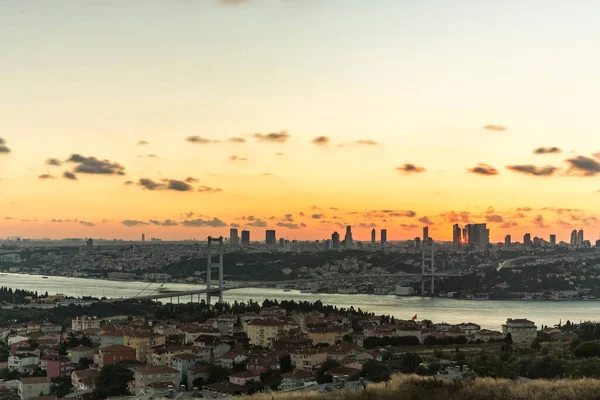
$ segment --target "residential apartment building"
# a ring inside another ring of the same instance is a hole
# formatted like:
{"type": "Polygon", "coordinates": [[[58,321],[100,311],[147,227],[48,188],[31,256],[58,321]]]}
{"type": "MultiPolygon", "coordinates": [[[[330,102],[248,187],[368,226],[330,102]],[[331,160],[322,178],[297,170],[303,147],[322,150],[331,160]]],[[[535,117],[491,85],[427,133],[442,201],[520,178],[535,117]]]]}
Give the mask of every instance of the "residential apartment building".
{"type": "Polygon", "coordinates": [[[94,355],[94,363],[100,368],[109,365],[126,362],[131,362],[136,360],[136,349],[134,348],[121,345],[104,347],[103,347],[98,350],[98,354],[94,355]]]}
{"type": "Polygon", "coordinates": [[[146,362],[149,349],[152,347],[165,345],[166,336],[149,333],[135,332],[137,333],[128,333],[123,336],[123,341],[125,346],[131,347],[136,350],[136,360],[142,362],[146,362]]]}
{"type": "Polygon", "coordinates": [[[508,318],[506,324],[502,326],[503,334],[508,335],[510,332],[512,339],[513,343],[518,344],[530,344],[534,341],[537,336],[537,328],[534,322],[530,321],[526,319],[512,319],[508,318]]]}
{"type": "Polygon", "coordinates": [[[74,332],[83,331],[92,328],[100,328],[101,321],[96,317],[81,316],[83,317],[77,317],[72,320],[72,331],[74,332]]]}
{"type": "Polygon", "coordinates": [[[303,349],[303,350],[290,354],[292,364],[296,370],[311,372],[313,371],[315,367],[319,366],[328,360],[328,355],[326,351],[318,349],[303,349]]]}
{"type": "Polygon", "coordinates": [[[248,322],[245,327],[245,330],[250,341],[250,345],[260,346],[269,348],[273,347],[273,342],[279,334],[284,332],[285,322],[273,319],[266,319],[262,320],[258,319],[248,322]]]}
{"type": "Polygon", "coordinates": [[[169,367],[160,366],[158,367],[137,367],[134,374],[134,389],[136,395],[144,394],[149,385],[159,383],[163,383],[173,385],[174,388],[179,388],[180,382],[180,376],[178,371],[169,367]]]}
{"type": "Polygon", "coordinates": [[[46,377],[32,377],[28,378],[21,378],[18,388],[18,393],[19,397],[23,400],[32,398],[40,396],[40,394],[50,394],[51,386],[52,383],[50,378],[46,377]]]}

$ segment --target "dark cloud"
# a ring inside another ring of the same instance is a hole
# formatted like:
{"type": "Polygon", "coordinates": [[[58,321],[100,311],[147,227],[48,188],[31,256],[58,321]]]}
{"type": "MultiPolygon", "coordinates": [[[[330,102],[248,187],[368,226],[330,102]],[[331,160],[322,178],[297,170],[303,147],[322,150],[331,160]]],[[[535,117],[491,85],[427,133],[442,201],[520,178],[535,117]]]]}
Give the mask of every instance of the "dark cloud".
{"type": "Polygon", "coordinates": [[[63,178],[71,180],[77,180],[77,178],[75,174],[71,172],[67,171],[66,170],[63,174],[63,178]]]}
{"type": "Polygon", "coordinates": [[[493,214],[491,215],[486,215],[485,220],[486,218],[486,222],[490,222],[499,223],[504,222],[504,218],[501,216],[497,214],[493,214]]]}
{"type": "Polygon", "coordinates": [[[246,139],[245,138],[237,137],[232,137],[228,139],[228,142],[237,143],[245,143],[246,141],[246,139]]]}
{"type": "Polygon", "coordinates": [[[49,221],[53,223],[75,223],[79,221],[76,219],[53,219],[49,221]]]}
{"type": "Polygon", "coordinates": [[[92,222],[86,221],[79,221],[79,224],[83,225],[87,227],[94,227],[96,224],[92,222]]]}
{"type": "Polygon", "coordinates": [[[484,129],[494,131],[506,131],[508,128],[504,126],[500,125],[489,124],[489,125],[484,126],[484,129]]]}
{"type": "Polygon", "coordinates": [[[402,224],[400,225],[402,228],[409,229],[415,229],[419,227],[418,225],[414,224],[402,224]]]}
{"type": "Polygon", "coordinates": [[[424,224],[429,225],[433,225],[433,222],[428,218],[430,217],[425,216],[420,218],[419,217],[418,221],[424,224]]]}
{"type": "Polygon", "coordinates": [[[284,217],[285,221],[289,222],[293,222],[294,221],[293,219],[293,215],[291,214],[286,214],[284,217]]]}
{"type": "Polygon", "coordinates": [[[144,140],[141,140],[137,142],[137,145],[140,146],[148,145],[150,143],[144,140]]]}
{"type": "Polygon", "coordinates": [[[169,180],[168,179],[168,183],[166,187],[168,190],[181,191],[189,191],[193,190],[192,186],[191,186],[185,182],[177,180],[171,180],[173,179],[169,180]]]}
{"type": "Polygon", "coordinates": [[[600,174],[600,163],[597,161],[591,158],[583,156],[578,156],[573,158],[565,160],[570,165],[566,172],[568,176],[569,175],[583,177],[591,177],[600,174]]]}
{"type": "Polygon", "coordinates": [[[38,178],[43,180],[50,179],[55,179],[55,177],[49,174],[42,174],[38,176],[38,178]]]}
{"type": "Polygon", "coordinates": [[[179,225],[178,222],[174,221],[170,219],[167,219],[163,221],[157,220],[150,220],[149,222],[154,225],[160,226],[164,226],[168,227],[177,226],[179,225]]]}
{"type": "Polygon", "coordinates": [[[534,150],[533,153],[538,155],[549,154],[558,154],[562,152],[562,150],[560,148],[556,147],[539,147],[534,150]]]}
{"type": "Polygon", "coordinates": [[[187,142],[198,144],[209,144],[218,143],[221,141],[219,140],[214,140],[205,138],[198,136],[188,136],[186,139],[187,142]]]}
{"type": "Polygon", "coordinates": [[[50,158],[46,160],[46,165],[55,166],[61,166],[62,164],[62,162],[58,159],[54,158],[50,158]]]}
{"type": "Polygon", "coordinates": [[[204,219],[186,220],[182,221],[181,224],[186,227],[211,227],[215,228],[220,227],[226,227],[227,225],[226,223],[216,217],[211,220],[210,219],[206,220],[204,219]]]}
{"type": "Polygon", "coordinates": [[[378,145],[379,143],[371,139],[362,139],[356,141],[356,144],[361,145],[369,145],[373,146],[374,145],[378,145]]]}
{"type": "Polygon", "coordinates": [[[572,224],[566,221],[560,219],[556,221],[555,220],[555,225],[556,224],[564,228],[572,228],[572,224]]]}
{"type": "Polygon", "coordinates": [[[548,225],[545,224],[543,216],[538,214],[532,221],[534,224],[540,228],[544,228],[542,229],[548,228],[548,225]]]}
{"type": "Polygon", "coordinates": [[[441,216],[446,222],[454,224],[459,222],[464,223],[469,223],[470,221],[470,213],[468,212],[462,211],[460,212],[451,211],[444,213],[440,214],[440,218],[441,216]]]}
{"type": "MultiPolygon", "coordinates": [[[[299,215],[303,217],[305,216],[304,212],[299,212],[299,215]]],[[[292,215],[290,214],[289,214],[287,215],[292,215]]]]}
{"type": "Polygon", "coordinates": [[[311,217],[314,219],[321,219],[323,216],[323,214],[313,214],[311,217]]]}
{"type": "Polygon", "coordinates": [[[509,229],[518,226],[518,223],[514,222],[505,222],[499,226],[499,228],[504,229],[509,229]]]}
{"type": "Polygon", "coordinates": [[[151,179],[146,178],[142,178],[138,181],[138,185],[141,186],[146,189],[151,190],[158,190],[164,188],[164,184],[156,182],[151,179]]]}
{"type": "Polygon", "coordinates": [[[299,225],[294,223],[278,222],[276,225],[280,227],[282,227],[290,229],[301,229],[299,228],[303,225],[299,225]]]}
{"type": "Polygon", "coordinates": [[[515,209],[518,211],[528,212],[532,211],[532,208],[528,207],[522,207],[515,209]]]}
{"type": "Polygon", "coordinates": [[[150,225],[146,222],[137,220],[125,220],[120,222],[127,227],[132,227],[140,225],[150,225]]]}
{"type": "Polygon", "coordinates": [[[374,223],[360,223],[359,226],[361,228],[375,228],[378,226],[374,223]]]}
{"type": "Polygon", "coordinates": [[[484,176],[491,176],[498,175],[498,170],[495,168],[487,164],[481,163],[479,163],[474,167],[466,170],[470,173],[471,173],[484,176]]]}
{"type": "Polygon", "coordinates": [[[228,159],[231,161],[247,161],[247,158],[241,157],[237,155],[233,155],[228,159]]]}
{"type": "Polygon", "coordinates": [[[199,186],[197,190],[198,192],[209,193],[215,193],[222,192],[223,190],[219,188],[215,188],[207,186],[199,186]]]}
{"type": "Polygon", "coordinates": [[[4,217],[4,220],[12,220],[15,218],[10,217],[6,216],[8,217],[4,217]]]}
{"type": "Polygon", "coordinates": [[[230,226],[232,228],[240,228],[240,224],[236,223],[231,223],[230,226]]]}
{"type": "Polygon", "coordinates": [[[266,142],[283,143],[287,142],[290,137],[290,135],[285,131],[281,131],[279,132],[268,133],[266,134],[258,133],[254,134],[254,137],[260,142],[266,142]]]}
{"type": "MultiPolygon", "coordinates": [[[[250,222],[247,224],[248,226],[259,227],[265,227],[268,225],[266,221],[262,219],[252,217],[251,222],[250,222]]],[[[248,219],[250,220],[250,218],[248,219]]]]}
{"type": "Polygon", "coordinates": [[[199,180],[193,177],[190,176],[185,179],[185,182],[190,183],[197,183],[199,180]]]}
{"type": "Polygon", "coordinates": [[[406,163],[402,166],[396,168],[396,170],[401,172],[406,175],[414,173],[421,173],[426,171],[426,169],[422,167],[420,167],[410,163],[406,163]]]}
{"type": "Polygon", "coordinates": [[[325,145],[329,143],[330,141],[330,139],[326,136],[317,136],[319,137],[315,137],[311,142],[316,145],[325,145]]]}
{"type": "Polygon", "coordinates": [[[86,157],[79,154],[72,154],[66,162],[77,164],[73,172],[77,173],[109,175],[124,175],[125,167],[115,162],[112,162],[108,160],[100,160],[95,157],[86,157]]]}
{"type": "Polygon", "coordinates": [[[554,175],[559,169],[558,167],[550,166],[539,167],[532,165],[510,165],[505,168],[511,171],[527,175],[538,176],[545,177],[554,175]]]}
{"type": "Polygon", "coordinates": [[[135,183],[132,181],[128,181],[124,182],[124,185],[132,185],[135,183]]]}
{"type": "Polygon", "coordinates": [[[0,138],[0,154],[5,153],[10,153],[11,151],[7,146],[6,144],[6,140],[1,137],[0,138]]]}

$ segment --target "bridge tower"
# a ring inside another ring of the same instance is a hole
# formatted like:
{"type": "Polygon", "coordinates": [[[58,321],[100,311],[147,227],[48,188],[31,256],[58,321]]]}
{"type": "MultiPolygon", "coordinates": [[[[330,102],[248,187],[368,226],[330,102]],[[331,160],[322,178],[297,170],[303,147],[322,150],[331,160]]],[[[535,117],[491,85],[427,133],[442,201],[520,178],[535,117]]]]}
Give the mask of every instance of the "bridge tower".
{"type": "Polygon", "coordinates": [[[421,285],[421,295],[425,297],[425,286],[426,270],[426,266],[427,262],[430,262],[431,272],[431,295],[434,296],[435,284],[435,257],[434,244],[432,240],[428,243],[422,243],[422,259],[421,266],[422,264],[421,285]],[[431,250],[431,254],[430,257],[427,257],[428,250],[431,250]]]}
{"type": "Polygon", "coordinates": [[[207,304],[211,305],[211,299],[212,272],[214,269],[218,269],[219,279],[218,289],[219,295],[219,303],[223,302],[224,283],[223,274],[223,255],[224,243],[222,235],[221,237],[217,238],[208,237],[207,242],[208,242],[207,259],[207,276],[206,280],[207,292],[207,304]],[[217,257],[217,262],[213,262],[213,256],[217,257]],[[216,247],[212,245],[216,243],[216,247]]]}

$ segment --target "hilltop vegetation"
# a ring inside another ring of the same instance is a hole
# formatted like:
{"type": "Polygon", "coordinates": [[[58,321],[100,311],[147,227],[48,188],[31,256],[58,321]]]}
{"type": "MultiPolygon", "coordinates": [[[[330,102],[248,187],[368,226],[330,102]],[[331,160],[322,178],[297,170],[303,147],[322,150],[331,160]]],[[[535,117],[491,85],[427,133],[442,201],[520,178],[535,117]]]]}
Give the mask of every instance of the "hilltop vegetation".
{"type": "Polygon", "coordinates": [[[463,400],[563,400],[570,399],[587,400],[598,399],[600,395],[600,380],[590,379],[553,381],[541,380],[519,383],[509,380],[485,378],[471,380],[451,381],[420,377],[412,375],[395,375],[387,385],[383,383],[369,386],[365,389],[357,392],[305,393],[276,393],[259,396],[253,396],[252,400],[306,399],[365,400],[450,400],[454,399],[463,400]]]}

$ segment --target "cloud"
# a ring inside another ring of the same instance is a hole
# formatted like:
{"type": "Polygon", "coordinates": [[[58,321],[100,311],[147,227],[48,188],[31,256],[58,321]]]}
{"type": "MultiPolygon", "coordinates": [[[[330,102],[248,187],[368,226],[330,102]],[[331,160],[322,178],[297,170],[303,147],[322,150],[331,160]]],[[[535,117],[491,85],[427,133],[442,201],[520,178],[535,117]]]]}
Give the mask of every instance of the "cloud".
{"type": "Polygon", "coordinates": [[[300,225],[293,223],[278,222],[276,225],[280,227],[282,227],[290,229],[300,229],[301,225],[300,225]]]}
{"type": "Polygon", "coordinates": [[[371,139],[362,139],[356,141],[356,144],[361,145],[366,145],[371,146],[378,145],[379,143],[371,139]]]}
{"type": "Polygon", "coordinates": [[[205,138],[198,136],[188,136],[186,139],[188,142],[196,144],[209,144],[218,143],[221,141],[219,140],[214,140],[205,138]]]}
{"type": "Polygon", "coordinates": [[[169,227],[176,226],[180,225],[176,221],[169,219],[167,219],[163,221],[155,220],[150,220],[149,222],[154,225],[160,226],[164,226],[169,227]]]}
{"type": "Polygon", "coordinates": [[[252,217],[251,222],[250,221],[247,225],[249,226],[258,227],[265,227],[267,226],[267,222],[265,220],[252,217]]]}
{"type": "Polygon", "coordinates": [[[428,218],[430,217],[425,216],[420,218],[419,217],[418,221],[424,224],[429,225],[433,225],[433,222],[428,218]]]}
{"type": "Polygon", "coordinates": [[[135,182],[128,180],[130,181],[126,181],[125,180],[124,185],[133,185],[134,183],[135,182]]]}
{"type": "Polygon", "coordinates": [[[62,164],[63,163],[59,160],[55,158],[50,158],[46,160],[46,165],[55,166],[61,166],[62,164]]]}
{"type": "Polygon", "coordinates": [[[532,221],[534,224],[540,228],[548,228],[548,225],[545,224],[543,216],[538,214],[532,221]]]}
{"type": "Polygon", "coordinates": [[[500,125],[489,124],[489,125],[484,126],[484,129],[494,131],[506,131],[508,128],[504,126],[500,125]]]}
{"type": "Polygon", "coordinates": [[[6,143],[6,141],[4,138],[0,137],[0,154],[3,153],[9,153],[12,151],[7,147],[6,143]]]}
{"type": "Polygon", "coordinates": [[[168,190],[181,191],[190,191],[192,190],[192,186],[185,182],[177,180],[171,180],[168,180],[168,183],[166,187],[168,190]]]}
{"type": "Polygon", "coordinates": [[[529,212],[532,211],[532,208],[528,207],[519,207],[521,208],[516,208],[517,211],[529,212]]]}
{"type": "Polygon", "coordinates": [[[375,228],[378,226],[374,223],[360,223],[359,226],[361,228],[375,228]]]}
{"type": "Polygon", "coordinates": [[[190,183],[197,183],[198,181],[199,180],[193,177],[190,176],[185,179],[185,182],[190,183]]]}
{"type": "Polygon", "coordinates": [[[232,161],[247,161],[247,158],[242,157],[235,155],[231,155],[233,156],[230,156],[229,160],[232,161]]]}
{"type": "Polygon", "coordinates": [[[485,216],[486,222],[492,222],[499,223],[504,222],[504,220],[502,216],[495,214],[491,214],[493,215],[487,215],[485,216]]]}
{"type": "Polygon", "coordinates": [[[147,145],[150,143],[144,140],[139,140],[137,143],[138,146],[142,146],[147,145]]]}
{"type": "Polygon", "coordinates": [[[283,143],[287,142],[290,137],[290,135],[285,131],[281,131],[279,132],[268,133],[266,134],[258,133],[254,134],[254,137],[260,142],[264,142],[283,143]]]}
{"type": "Polygon", "coordinates": [[[203,219],[185,220],[180,223],[186,227],[211,227],[215,228],[220,227],[225,227],[228,225],[221,220],[215,217],[212,220],[208,219],[207,220],[203,219]]]}
{"type": "Polygon", "coordinates": [[[207,186],[199,186],[197,190],[198,192],[209,193],[215,193],[222,192],[223,190],[219,188],[215,188],[207,186]]]}
{"type": "Polygon", "coordinates": [[[440,214],[440,218],[441,216],[446,222],[451,223],[456,223],[460,222],[465,223],[469,223],[470,219],[470,213],[465,211],[458,212],[452,211],[451,211],[444,213],[440,214]]]}
{"type": "Polygon", "coordinates": [[[95,157],[86,157],[79,154],[72,154],[66,162],[77,164],[73,172],[79,173],[90,174],[113,175],[124,175],[125,167],[115,162],[112,162],[108,160],[100,160],[95,157]]]}
{"type": "Polygon", "coordinates": [[[467,172],[479,175],[486,176],[491,176],[498,175],[498,170],[495,168],[487,164],[482,163],[478,163],[475,167],[468,169],[467,168],[467,172]]]}
{"type": "Polygon", "coordinates": [[[293,219],[293,215],[291,214],[286,214],[284,217],[285,221],[289,222],[293,222],[294,221],[293,219]]]}
{"type": "Polygon", "coordinates": [[[76,219],[57,219],[53,218],[50,222],[55,223],[74,223],[79,221],[76,219]]]}
{"type": "Polygon", "coordinates": [[[313,143],[313,144],[322,146],[323,145],[328,145],[326,144],[330,143],[330,139],[326,136],[319,136],[317,137],[316,137],[310,142],[313,143]]]}
{"type": "Polygon", "coordinates": [[[567,175],[577,176],[582,177],[588,177],[595,176],[600,174],[600,163],[597,161],[591,158],[583,156],[578,156],[573,158],[565,160],[569,165],[567,172],[566,170],[567,175]]]}
{"type": "Polygon", "coordinates": [[[556,221],[555,220],[555,224],[559,225],[564,228],[572,228],[572,224],[566,221],[560,219],[556,221]]]}
{"type": "Polygon", "coordinates": [[[228,139],[228,142],[237,143],[245,143],[246,141],[246,139],[245,138],[237,137],[232,137],[228,139]]]}
{"type": "Polygon", "coordinates": [[[405,175],[411,174],[414,173],[421,173],[426,171],[426,169],[422,167],[419,167],[413,164],[407,163],[406,162],[403,166],[399,167],[396,168],[396,170],[401,172],[405,175]]]}
{"type": "Polygon", "coordinates": [[[38,178],[44,180],[51,179],[55,179],[55,177],[49,174],[42,174],[38,176],[38,178]]]}
{"type": "Polygon", "coordinates": [[[67,171],[66,170],[63,174],[63,178],[71,180],[77,180],[77,178],[75,174],[71,172],[67,171]]]}
{"type": "Polygon", "coordinates": [[[236,223],[231,223],[230,226],[232,228],[240,228],[240,224],[236,223]]]}
{"type": "Polygon", "coordinates": [[[83,225],[87,227],[94,227],[96,224],[92,222],[86,221],[79,221],[79,224],[83,225]]]}
{"type": "Polygon", "coordinates": [[[285,154],[281,152],[277,152],[279,153],[275,153],[275,155],[279,156],[283,156],[285,154]]]}
{"type": "Polygon", "coordinates": [[[511,171],[527,175],[538,176],[545,177],[554,175],[559,169],[558,167],[550,166],[539,167],[532,165],[510,165],[505,168],[511,171]]]}
{"type": "Polygon", "coordinates": [[[311,217],[314,219],[321,219],[323,216],[323,214],[313,214],[311,217]]]}
{"type": "Polygon", "coordinates": [[[498,227],[502,229],[507,229],[518,226],[518,223],[514,222],[505,222],[498,227]]]}
{"type": "Polygon", "coordinates": [[[562,150],[560,148],[556,147],[539,147],[534,150],[533,153],[538,155],[549,154],[558,154],[562,152],[562,150]]]}
{"type": "Polygon", "coordinates": [[[415,229],[419,227],[417,224],[402,224],[400,225],[402,228],[409,229],[415,229]]]}
{"type": "Polygon", "coordinates": [[[164,184],[156,182],[151,179],[146,178],[142,178],[138,181],[138,185],[141,186],[146,189],[151,190],[155,190],[164,188],[164,184]]]}
{"type": "Polygon", "coordinates": [[[152,158],[157,158],[159,157],[155,154],[147,154],[145,155],[140,155],[137,157],[152,158]]]}
{"type": "Polygon", "coordinates": [[[150,225],[146,222],[137,220],[124,220],[120,222],[127,227],[132,227],[140,225],[150,225]]]}

